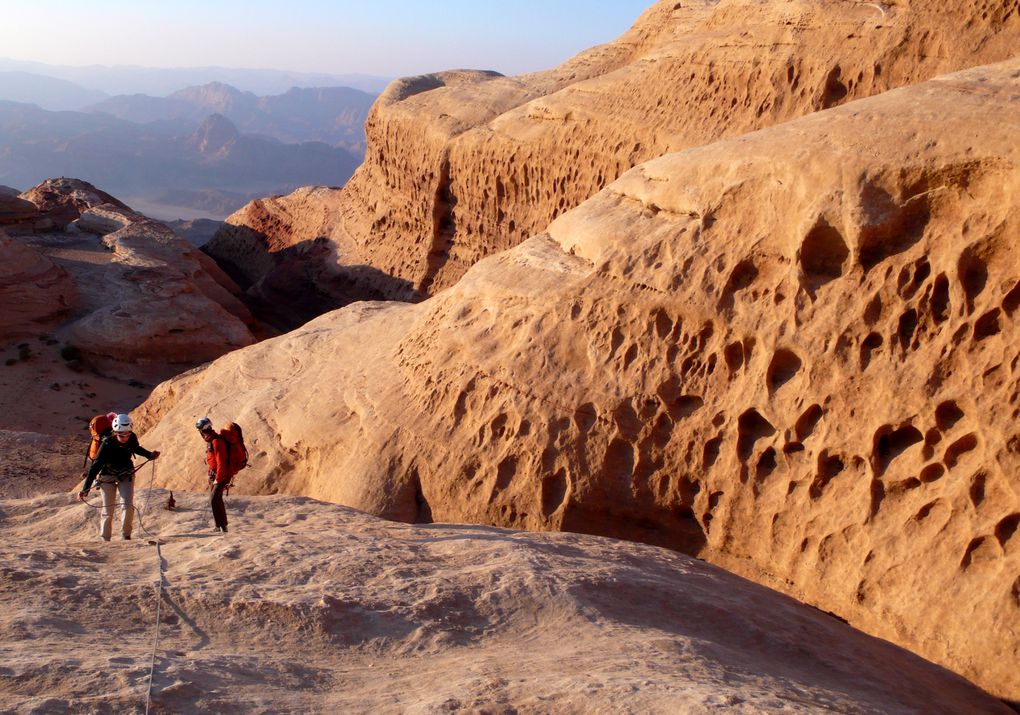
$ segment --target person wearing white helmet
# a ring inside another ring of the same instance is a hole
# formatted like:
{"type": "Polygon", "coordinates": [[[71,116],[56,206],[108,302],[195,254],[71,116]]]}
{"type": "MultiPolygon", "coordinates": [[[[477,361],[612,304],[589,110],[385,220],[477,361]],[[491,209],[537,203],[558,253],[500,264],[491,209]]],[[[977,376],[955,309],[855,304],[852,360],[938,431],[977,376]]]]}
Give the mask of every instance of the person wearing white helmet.
{"type": "Polygon", "coordinates": [[[131,540],[133,521],[134,466],[133,455],[139,455],[150,460],[156,460],[161,453],[144,449],[133,432],[131,418],[126,414],[119,414],[113,419],[112,434],[103,438],[96,458],[88,472],[83,487],[77,498],[83,502],[88,495],[94,482],[98,483],[103,495],[103,504],[100,534],[103,540],[109,541],[112,534],[113,513],[118,492],[121,500],[122,510],[121,533],[124,540],[131,540]]]}

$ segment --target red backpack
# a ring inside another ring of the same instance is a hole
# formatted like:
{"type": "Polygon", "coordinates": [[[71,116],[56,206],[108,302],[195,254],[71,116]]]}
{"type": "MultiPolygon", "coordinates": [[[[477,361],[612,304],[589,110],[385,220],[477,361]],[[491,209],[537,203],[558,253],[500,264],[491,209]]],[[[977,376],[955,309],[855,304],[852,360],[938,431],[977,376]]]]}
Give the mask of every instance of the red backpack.
{"type": "Polygon", "coordinates": [[[248,453],[244,441],[242,428],[237,423],[231,422],[224,429],[220,431],[219,435],[227,445],[228,461],[231,478],[240,471],[248,466],[248,453]]]}
{"type": "Polygon", "coordinates": [[[106,413],[92,418],[89,423],[89,427],[91,438],[88,450],[86,456],[85,465],[89,459],[95,460],[98,454],[101,444],[103,438],[109,436],[112,432],[112,422],[110,418],[106,413]]]}

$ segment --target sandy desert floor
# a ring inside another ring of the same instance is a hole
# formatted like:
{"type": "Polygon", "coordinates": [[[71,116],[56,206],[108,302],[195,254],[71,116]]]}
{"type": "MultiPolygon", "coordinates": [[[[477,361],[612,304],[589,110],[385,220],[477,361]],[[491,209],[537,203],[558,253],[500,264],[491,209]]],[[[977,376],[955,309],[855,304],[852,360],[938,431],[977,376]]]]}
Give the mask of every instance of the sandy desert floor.
{"type": "Polygon", "coordinates": [[[178,510],[166,511],[167,491],[147,489],[154,475],[148,466],[140,472],[136,499],[143,512],[132,541],[99,541],[98,510],[77,503],[69,492],[0,502],[0,712],[142,712],[145,706],[158,612],[159,632],[151,684],[151,712],[404,712],[408,713],[825,712],[856,713],[1010,712],[962,679],[883,641],[863,635],[827,615],[689,557],[655,547],[567,533],[528,533],[478,526],[396,524],[343,507],[295,497],[230,497],[231,533],[214,533],[205,494],[176,494],[178,510]]]}

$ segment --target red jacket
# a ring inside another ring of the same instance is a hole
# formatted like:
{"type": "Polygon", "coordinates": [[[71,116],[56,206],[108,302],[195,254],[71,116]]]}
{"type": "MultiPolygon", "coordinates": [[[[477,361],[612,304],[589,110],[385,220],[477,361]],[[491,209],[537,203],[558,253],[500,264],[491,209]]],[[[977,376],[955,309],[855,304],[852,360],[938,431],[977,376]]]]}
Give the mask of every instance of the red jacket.
{"type": "Polygon", "coordinates": [[[210,480],[215,479],[217,484],[228,483],[232,477],[229,466],[228,447],[225,438],[217,434],[213,439],[207,442],[206,458],[210,480]]]}

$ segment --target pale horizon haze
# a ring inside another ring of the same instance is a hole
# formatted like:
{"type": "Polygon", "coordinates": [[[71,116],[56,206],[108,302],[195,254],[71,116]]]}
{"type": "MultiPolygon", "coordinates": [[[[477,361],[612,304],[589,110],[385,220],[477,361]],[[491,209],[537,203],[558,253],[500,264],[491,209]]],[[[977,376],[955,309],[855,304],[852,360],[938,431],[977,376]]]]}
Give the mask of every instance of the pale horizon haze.
{"type": "Polygon", "coordinates": [[[406,0],[374,3],[318,0],[223,0],[156,2],[117,0],[88,3],[72,0],[7,0],[0,35],[0,57],[58,65],[129,65],[157,68],[219,67],[265,69],[335,74],[363,74],[395,77],[452,69],[484,69],[514,75],[553,67],[588,47],[610,41],[626,31],[653,0],[519,0],[515,3],[490,3],[453,0],[436,4],[406,0]]]}

